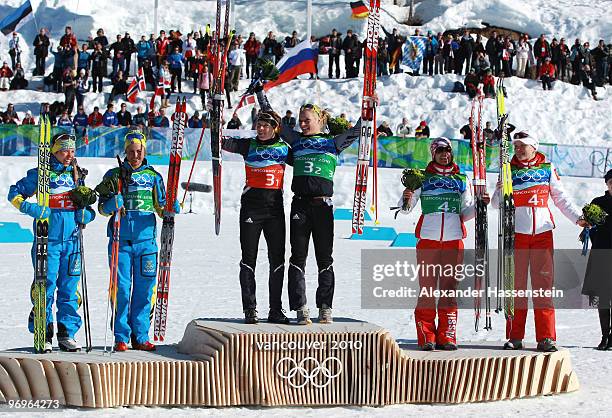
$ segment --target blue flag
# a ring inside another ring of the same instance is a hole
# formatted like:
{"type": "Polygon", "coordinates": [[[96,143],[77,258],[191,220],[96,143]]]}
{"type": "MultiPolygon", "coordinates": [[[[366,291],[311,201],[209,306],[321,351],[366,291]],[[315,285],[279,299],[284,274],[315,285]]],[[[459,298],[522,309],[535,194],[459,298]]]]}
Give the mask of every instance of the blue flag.
{"type": "Polygon", "coordinates": [[[418,71],[424,56],[425,48],[425,42],[426,38],[419,36],[411,36],[406,39],[406,41],[402,47],[402,67],[406,67],[411,69],[414,71],[418,71]]]}
{"type": "Polygon", "coordinates": [[[24,3],[8,15],[3,18],[0,22],[0,30],[5,36],[16,30],[19,25],[27,16],[31,14],[33,10],[30,0],[26,0],[24,3]]]}

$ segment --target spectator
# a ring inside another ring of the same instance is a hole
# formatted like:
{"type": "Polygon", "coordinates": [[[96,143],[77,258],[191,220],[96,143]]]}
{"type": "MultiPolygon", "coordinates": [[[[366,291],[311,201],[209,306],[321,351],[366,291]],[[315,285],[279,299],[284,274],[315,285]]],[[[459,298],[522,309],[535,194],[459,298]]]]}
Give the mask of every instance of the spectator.
{"type": "MultiPolygon", "coordinates": [[[[388,50],[385,39],[384,41],[383,39],[377,51],[377,76],[388,76],[389,74],[388,68],[389,60],[388,50]]],[[[432,66],[433,68],[433,63],[432,66]]]]}
{"type": "Polygon", "coordinates": [[[108,102],[111,103],[118,96],[124,96],[127,92],[128,86],[126,81],[124,77],[124,74],[122,70],[118,70],[116,77],[112,80],[113,86],[108,102]]]}
{"type": "Polygon", "coordinates": [[[426,121],[421,121],[419,125],[415,130],[415,137],[418,138],[429,138],[430,136],[430,131],[426,121]]]}
{"type": "Polygon", "coordinates": [[[342,44],[342,49],[345,54],[345,78],[353,78],[357,76],[356,71],[355,65],[356,51],[359,46],[357,39],[353,35],[352,30],[348,30],[345,38],[342,44]]]}
{"type": "Polygon", "coordinates": [[[464,80],[464,85],[469,98],[473,98],[477,96],[479,92],[479,86],[480,80],[474,69],[475,68],[471,68],[466,76],[464,80]]]}
{"type": "Polygon", "coordinates": [[[496,97],[495,92],[495,79],[492,73],[492,69],[487,69],[483,78],[483,92],[485,96],[485,98],[492,98],[496,97]]]}
{"type": "Polygon", "coordinates": [[[354,74],[353,72],[354,77],[358,77],[360,72],[361,65],[360,65],[362,57],[363,57],[363,51],[364,45],[359,41],[357,33],[353,33],[354,43],[355,41],[354,58],[354,74]]]}
{"type": "Polygon", "coordinates": [[[491,122],[487,121],[485,125],[485,127],[483,131],[483,136],[485,140],[488,145],[493,145],[494,138],[495,136],[495,132],[491,127],[491,122]]]}
{"type": "Polygon", "coordinates": [[[128,127],[132,125],[132,118],[131,113],[127,110],[127,106],[126,103],[122,103],[120,107],[120,112],[117,113],[118,126],[119,125],[128,127]]]}
{"type": "Polygon", "coordinates": [[[465,68],[466,74],[471,67],[471,61],[475,42],[470,34],[469,30],[465,29],[459,43],[458,60],[458,74],[462,74],[464,61],[465,63],[465,68]]]}
{"type": "Polygon", "coordinates": [[[66,26],[65,29],[65,33],[60,40],[60,46],[64,49],[77,51],[77,40],[75,35],[73,34],[71,26],[66,26]]]}
{"type": "Polygon", "coordinates": [[[73,123],[69,115],[67,110],[63,110],[60,117],[57,122],[57,126],[60,127],[72,127],[73,123]]]}
{"type": "Polygon", "coordinates": [[[136,44],[136,48],[138,68],[143,67],[143,63],[145,59],[149,59],[151,55],[151,50],[154,49],[153,44],[147,39],[145,35],[142,35],[140,41],[136,44]]]}
{"type": "Polygon", "coordinates": [[[574,44],[571,49],[570,56],[570,60],[572,64],[572,74],[571,83],[576,84],[576,85],[581,83],[582,79],[581,73],[582,69],[582,65],[584,54],[584,50],[582,45],[580,39],[576,39],[574,44]]]}
{"type": "Polygon", "coordinates": [[[393,136],[393,133],[389,126],[389,125],[388,121],[383,121],[381,125],[379,125],[377,129],[377,133],[380,137],[393,136]]]}
{"type": "Polygon", "coordinates": [[[202,109],[206,109],[206,98],[209,92],[210,80],[208,70],[208,66],[204,64],[201,68],[201,71],[198,77],[198,86],[200,94],[202,109]]]}
{"type": "Polygon", "coordinates": [[[99,107],[95,105],[93,112],[89,115],[88,120],[88,125],[94,128],[102,125],[103,123],[104,117],[99,111],[99,107]]]}
{"type": "Polygon", "coordinates": [[[28,81],[25,79],[25,75],[24,71],[20,62],[18,62],[14,71],[14,76],[10,83],[10,90],[15,90],[26,89],[28,85],[28,81]]]}
{"type": "Polygon", "coordinates": [[[84,101],[85,94],[90,91],[90,85],[88,81],[87,74],[85,69],[81,68],[79,71],[79,75],[76,81],[76,93],[77,107],[82,106],[84,101]]]}
{"type": "Polygon", "coordinates": [[[608,63],[610,56],[610,51],[606,45],[603,39],[600,39],[598,45],[598,46],[591,51],[591,55],[595,63],[596,85],[602,87],[608,77],[608,63]]]}
{"type": "Polygon", "coordinates": [[[151,110],[147,113],[147,117],[148,125],[150,127],[156,126],[154,125],[155,121],[155,118],[160,114],[155,109],[154,103],[152,103],[152,105],[151,110]]]}
{"type": "Polygon", "coordinates": [[[525,77],[526,68],[529,58],[530,48],[522,38],[519,41],[516,51],[517,67],[516,75],[521,78],[525,77]]]}
{"type": "Polygon", "coordinates": [[[10,79],[12,78],[13,74],[13,73],[11,69],[6,61],[4,61],[2,67],[0,67],[0,91],[6,91],[9,89],[10,85],[10,79]]]}
{"type": "Polygon", "coordinates": [[[249,35],[249,37],[245,43],[244,47],[246,58],[246,74],[247,78],[251,78],[254,76],[253,72],[261,47],[261,43],[256,39],[255,35],[252,31],[249,35]]]}
{"type": "Polygon", "coordinates": [[[287,38],[285,44],[285,48],[292,48],[296,46],[300,41],[300,40],[297,35],[297,33],[298,32],[294,31],[292,32],[292,36],[287,38]]]}
{"type": "Polygon", "coordinates": [[[137,106],[137,110],[135,115],[133,116],[132,121],[132,125],[138,127],[143,128],[147,126],[147,117],[146,113],[143,112],[142,106],[137,106]]]}
{"type": "MultiPolygon", "coordinates": [[[[195,57],[195,51],[196,43],[193,37],[193,33],[189,33],[187,36],[187,40],[185,41],[182,54],[183,54],[183,60],[185,68],[184,72],[185,74],[185,78],[193,78],[193,64],[195,57]]],[[[194,91],[195,94],[195,88],[194,91]]]]}
{"type": "MultiPolygon", "coordinates": [[[[88,117],[84,110],[84,108],[82,104],[81,105],[77,105],[77,112],[73,118],[73,124],[76,131],[78,128],[86,128],[88,125],[88,117]]],[[[82,135],[83,131],[79,133],[82,135]]],[[[84,129],[79,130],[84,131],[84,129]]]]}
{"type": "Polygon", "coordinates": [[[459,132],[463,137],[463,139],[470,140],[472,139],[471,117],[470,116],[468,123],[461,128],[459,132]]]}
{"type": "Polygon", "coordinates": [[[241,129],[242,127],[242,123],[238,117],[236,113],[235,112],[232,116],[231,120],[227,123],[227,129],[241,129]]]}
{"type": "Polygon", "coordinates": [[[165,108],[161,107],[157,116],[155,116],[153,124],[154,127],[168,127],[170,126],[168,118],[165,115],[165,108]]]}
{"type": "Polygon", "coordinates": [[[19,124],[19,118],[17,113],[16,112],[12,103],[7,104],[7,109],[4,115],[4,123],[9,124],[19,124]]]}
{"type": "Polygon", "coordinates": [[[404,138],[409,136],[411,132],[410,124],[409,123],[408,119],[409,118],[403,117],[401,122],[398,126],[396,130],[397,131],[397,135],[404,137],[404,138]]]}
{"type": "MultiPolygon", "coordinates": [[[[425,43],[425,48],[423,62],[423,74],[429,74],[430,76],[434,74],[434,60],[439,48],[438,41],[433,35],[433,31],[428,31],[427,36],[425,43]]],[[[379,49],[379,53],[381,50],[386,50],[387,45],[383,45],[379,49]]],[[[388,54],[386,54],[386,58],[388,61],[388,54]]],[[[383,39],[383,43],[387,43],[383,39]]]]}
{"type": "Polygon", "coordinates": [[[168,51],[168,47],[170,40],[166,36],[165,30],[161,30],[159,36],[156,40],[155,45],[156,43],[156,51],[157,67],[160,68],[163,64],[166,59],[166,56],[168,51]]]}
{"type": "Polygon", "coordinates": [[[114,111],[114,104],[112,103],[108,103],[107,108],[105,112],[102,117],[102,124],[107,127],[117,127],[119,123],[118,120],[116,113],[114,111]]]}
{"type": "Polygon", "coordinates": [[[78,56],[77,73],[80,73],[80,70],[83,69],[89,74],[90,70],[90,61],[91,55],[88,51],[88,44],[84,43],[83,42],[82,47],[82,48],[79,52],[78,56]]]}
{"type": "Polygon", "coordinates": [[[106,74],[107,53],[102,49],[102,43],[96,43],[95,48],[90,57],[91,63],[92,74],[93,88],[93,92],[95,93],[98,92],[102,94],[103,78],[106,74]]]}
{"type": "Polygon", "coordinates": [[[503,43],[501,60],[502,62],[502,70],[507,78],[512,76],[512,57],[515,53],[514,46],[509,37],[506,37],[503,43]]]}
{"type": "Polygon", "coordinates": [[[487,41],[485,47],[485,51],[489,59],[490,65],[493,71],[496,75],[498,73],[500,68],[499,55],[497,38],[498,36],[496,31],[493,31],[490,38],[487,41]]]}
{"type": "Polygon", "coordinates": [[[593,99],[597,101],[596,89],[592,71],[590,65],[584,65],[582,69],[581,74],[582,79],[581,80],[584,87],[590,90],[593,99]]]}
{"type": "Polygon", "coordinates": [[[585,42],[583,45],[583,54],[582,65],[587,65],[591,66],[592,64],[592,56],[589,42],[585,42]]]}
{"type": "Polygon", "coordinates": [[[328,76],[331,80],[332,78],[334,64],[335,66],[335,72],[336,78],[340,78],[340,61],[339,61],[342,48],[343,41],[341,36],[336,29],[333,29],[331,34],[329,36],[329,48],[328,53],[329,57],[328,76]]]}
{"type": "Polygon", "coordinates": [[[475,60],[473,62],[473,67],[477,76],[478,76],[480,80],[485,74],[487,69],[490,68],[490,64],[486,57],[484,53],[480,52],[477,56],[475,60]]]}
{"type": "Polygon", "coordinates": [[[24,118],[22,122],[22,125],[35,125],[36,123],[36,122],[30,110],[27,110],[24,118]]]}
{"type": "Polygon", "coordinates": [[[112,69],[111,78],[115,78],[119,71],[122,71],[125,75],[125,66],[126,60],[125,56],[126,52],[125,49],[125,45],[120,34],[118,34],[115,42],[109,46],[108,51],[113,51],[112,69]]]}
{"type": "Polygon", "coordinates": [[[444,49],[443,51],[444,43],[444,38],[442,33],[438,33],[436,39],[438,43],[438,49],[436,54],[434,57],[434,74],[444,74],[444,49]]]}
{"type": "Polygon", "coordinates": [[[126,32],[122,40],[125,60],[125,70],[124,72],[126,77],[130,75],[131,59],[132,54],[136,51],[135,43],[128,32],[126,32]]]}
{"type": "Polygon", "coordinates": [[[55,125],[56,123],[56,117],[54,112],[52,112],[49,103],[44,102],[41,106],[42,108],[40,115],[41,117],[43,116],[47,116],[51,125],[55,125]]]}
{"type": "Polygon", "coordinates": [[[62,79],[62,85],[65,97],[64,103],[65,103],[68,114],[71,114],[73,110],[76,93],[76,85],[75,80],[73,76],[73,71],[71,67],[66,67],[63,74],[62,79]]]}
{"type": "Polygon", "coordinates": [[[551,61],[551,57],[546,57],[543,64],[540,66],[540,70],[539,74],[542,84],[543,90],[552,90],[552,83],[555,77],[555,68],[551,61]]]}
{"type": "Polygon", "coordinates": [[[50,44],[49,38],[46,34],[45,28],[41,28],[38,35],[35,38],[33,42],[35,59],[36,63],[35,65],[34,76],[45,76],[45,60],[48,55],[48,51],[50,44]]]}
{"type": "Polygon", "coordinates": [[[285,115],[281,120],[281,122],[282,126],[286,126],[290,128],[290,129],[294,129],[296,125],[296,118],[292,116],[292,112],[291,110],[287,110],[285,115]]]}
{"type": "Polygon", "coordinates": [[[199,112],[195,111],[193,116],[188,120],[188,127],[191,128],[197,129],[201,129],[203,124],[202,120],[199,117],[199,112]]]}
{"type": "Polygon", "coordinates": [[[161,97],[162,102],[161,107],[166,108],[164,107],[169,107],[169,101],[171,94],[171,82],[172,76],[167,61],[164,61],[160,69],[159,73],[159,77],[163,85],[163,89],[161,97]]]}
{"type": "Polygon", "coordinates": [[[20,44],[20,40],[19,36],[17,32],[13,32],[12,37],[9,41],[9,54],[11,58],[12,64],[12,69],[15,70],[17,63],[21,63],[21,52],[22,52],[20,44]]]}
{"type": "Polygon", "coordinates": [[[234,92],[238,91],[239,82],[242,68],[246,61],[245,51],[241,48],[235,45],[229,53],[229,57],[228,57],[230,68],[230,79],[225,82],[229,82],[234,92]]]}
{"type": "Polygon", "coordinates": [[[569,49],[565,42],[565,38],[561,38],[559,44],[552,51],[553,57],[557,58],[557,62],[555,62],[555,58],[553,58],[553,63],[556,67],[557,77],[563,81],[567,81],[568,77],[567,69],[567,65],[569,58],[570,54],[569,49]]]}
{"type": "Polygon", "coordinates": [[[276,41],[274,33],[271,31],[269,31],[267,36],[263,42],[263,46],[262,57],[265,59],[270,60],[277,63],[277,55],[276,53],[278,49],[278,42],[276,41]]]}

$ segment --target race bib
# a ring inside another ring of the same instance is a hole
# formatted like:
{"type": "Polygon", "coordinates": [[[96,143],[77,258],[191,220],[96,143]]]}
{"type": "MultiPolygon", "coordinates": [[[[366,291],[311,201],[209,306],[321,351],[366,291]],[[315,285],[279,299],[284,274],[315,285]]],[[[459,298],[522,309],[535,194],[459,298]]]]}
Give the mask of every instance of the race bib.
{"type": "Polygon", "coordinates": [[[49,208],[54,209],[75,210],[76,208],[72,200],[70,192],[63,193],[55,194],[49,196],[49,208]]]}
{"type": "Polygon", "coordinates": [[[459,194],[455,193],[432,194],[421,195],[421,205],[423,214],[440,213],[452,213],[459,214],[461,207],[461,199],[459,194]]]}
{"type": "Polygon", "coordinates": [[[525,207],[548,207],[549,185],[540,185],[538,186],[532,187],[522,190],[513,190],[513,200],[516,207],[522,206],[525,207]]]}
{"type": "Polygon", "coordinates": [[[135,211],[154,212],[155,210],[153,203],[152,192],[148,190],[135,190],[133,191],[129,191],[124,193],[124,205],[127,211],[135,211]]]}
{"type": "Polygon", "coordinates": [[[284,165],[277,164],[279,165],[274,165],[262,167],[258,167],[246,166],[246,184],[248,187],[265,189],[282,189],[283,185],[284,171],[284,165]]]}
{"type": "Polygon", "coordinates": [[[337,161],[336,157],[328,154],[305,154],[307,155],[295,156],[294,161],[294,176],[314,176],[324,178],[328,180],[333,181],[337,161]]]}

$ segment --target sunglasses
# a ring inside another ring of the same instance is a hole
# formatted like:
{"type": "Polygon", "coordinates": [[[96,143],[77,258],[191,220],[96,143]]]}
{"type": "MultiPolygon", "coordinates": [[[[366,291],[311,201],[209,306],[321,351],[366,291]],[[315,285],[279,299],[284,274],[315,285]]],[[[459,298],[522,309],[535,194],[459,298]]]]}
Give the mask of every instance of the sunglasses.
{"type": "Polygon", "coordinates": [[[310,103],[306,103],[308,104],[305,104],[300,107],[300,112],[304,110],[311,110],[317,114],[320,118],[322,115],[322,111],[320,107],[318,105],[310,103]]]}
{"type": "Polygon", "coordinates": [[[452,151],[453,150],[449,147],[439,147],[434,151],[437,153],[442,153],[446,152],[451,153],[452,151]]]}
{"type": "Polygon", "coordinates": [[[523,131],[522,131],[515,133],[513,137],[515,139],[523,139],[529,137],[529,134],[523,131]]]}

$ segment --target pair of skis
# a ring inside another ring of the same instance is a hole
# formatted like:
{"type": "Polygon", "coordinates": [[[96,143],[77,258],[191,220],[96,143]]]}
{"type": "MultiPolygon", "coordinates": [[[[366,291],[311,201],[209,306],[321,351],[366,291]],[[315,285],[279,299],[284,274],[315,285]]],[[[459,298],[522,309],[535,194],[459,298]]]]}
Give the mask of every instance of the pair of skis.
{"type": "MultiPolygon", "coordinates": [[[[470,120],[470,126],[472,134],[471,141],[471,146],[473,158],[473,182],[476,210],[475,233],[475,264],[483,266],[483,270],[477,269],[475,277],[475,290],[480,292],[484,287],[486,293],[490,286],[490,281],[488,265],[489,261],[487,206],[484,200],[486,192],[486,145],[482,129],[482,118],[483,96],[479,95],[472,100],[470,120]]],[[[475,323],[475,330],[478,331],[481,314],[481,305],[482,299],[479,292],[474,299],[475,323]]],[[[485,294],[485,330],[491,330],[491,315],[490,298],[485,294]]]]}
{"type": "Polygon", "coordinates": [[[212,108],[210,121],[211,137],[211,145],[214,203],[215,232],[218,236],[220,231],[221,209],[221,181],[222,167],[221,152],[222,130],[223,105],[225,85],[225,78],[227,63],[227,56],[235,31],[229,32],[229,24],[231,4],[231,0],[227,0],[226,4],[223,37],[220,36],[221,26],[222,0],[217,0],[216,27],[213,49],[213,60],[214,65],[212,89],[212,108]],[[226,40],[222,49],[221,47],[221,40],[226,40]]]}
{"type": "Polygon", "coordinates": [[[370,0],[370,6],[368,18],[367,37],[365,44],[365,65],[363,93],[361,112],[361,132],[360,132],[353,207],[352,234],[362,234],[363,230],[367,196],[367,184],[370,161],[370,152],[373,141],[375,147],[376,135],[376,104],[370,99],[376,92],[377,56],[380,22],[380,0],[370,0]]]}
{"type": "MultiPolygon", "coordinates": [[[[503,78],[500,77],[497,82],[496,91],[498,126],[496,131],[500,137],[500,150],[499,161],[503,196],[500,200],[500,210],[498,240],[498,267],[497,286],[498,292],[496,312],[502,312],[502,302],[498,290],[514,291],[514,276],[515,272],[514,259],[514,249],[515,227],[514,223],[515,213],[513,198],[512,176],[510,162],[510,141],[507,128],[507,115],[505,107],[505,93],[503,83],[503,78]]],[[[514,297],[504,297],[503,308],[506,319],[511,321],[514,316],[514,297]]]]}
{"type": "Polygon", "coordinates": [[[183,100],[177,100],[173,119],[172,140],[170,154],[170,158],[166,188],[166,204],[164,211],[160,242],[160,257],[154,325],[154,341],[164,341],[166,328],[168,308],[169,286],[175,223],[174,216],[174,203],[177,199],[185,129],[187,125],[186,100],[183,96],[183,100]]]}
{"type": "MultiPolygon", "coordinates": [[[[36,235],[35,242],[36,249],[35,262],[35,277],[32,294],[34,305],[34,349],[36,353],[45,353],[45,347],[47,326],[46,321],[46,285],[48,265],[48,245],[49,217],[36,219],[35,228],[36,235]]],[[[37,179],[37,201],[38,205],[48,208],[50,196],[50,160],[51,124],[47,115],[42,115],[40,121],[39,143],[38,154],[37,179]]]]}

